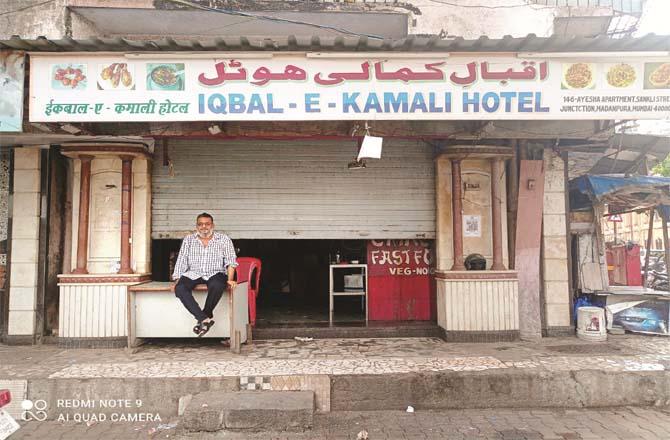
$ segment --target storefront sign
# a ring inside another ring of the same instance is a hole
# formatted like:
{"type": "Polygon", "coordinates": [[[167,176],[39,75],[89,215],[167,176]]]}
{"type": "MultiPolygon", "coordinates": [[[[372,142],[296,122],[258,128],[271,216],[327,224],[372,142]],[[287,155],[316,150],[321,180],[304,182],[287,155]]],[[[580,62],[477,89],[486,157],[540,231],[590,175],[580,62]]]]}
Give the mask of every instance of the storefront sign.
{"type": "Polygon", "coordinates": [[[670,116],[670,58],[590,58],[586,57],[541,59],[533,57],[494,56],[480,57],[461,55],[416,58],[417,54],[392,54],[363,58],[356,54],[310,54],[306,56],[271,54],[240,53],[238,58],[194,59],[187,53],[182,59],[160,58],[160,54],[118,56],[36,55],[32,57],[30,120],[36,122],[97,121],[338,120],[383,119],[392,120],[503,119],[622,119],[662,118],[670,116]]]}
{"type": "Polygon", "coordinates": [[[400,276],[429,275],[434,273],[431,242],[418,240],[371,240],[368,249],[368,264],[369,276],[385,275],[400,276]]]}
{"type": "Polygon", "coordinates": [[[25,57],[23,52],[11,51],[0,51],[0,132],[18,132],[22,131],[23,110],[24,75],[24,61],[25,57]]]}

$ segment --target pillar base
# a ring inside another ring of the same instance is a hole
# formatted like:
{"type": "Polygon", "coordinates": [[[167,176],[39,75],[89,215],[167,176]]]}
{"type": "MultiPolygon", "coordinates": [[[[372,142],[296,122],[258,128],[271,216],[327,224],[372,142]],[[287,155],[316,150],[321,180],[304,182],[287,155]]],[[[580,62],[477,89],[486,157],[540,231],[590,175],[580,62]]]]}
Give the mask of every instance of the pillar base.
{"type": "Polygon", "coordinates": [[[5,338],[4,343],[9,346],[22,345],[32,345],[36,344],[36,335],[6,335],[5,338]]]}

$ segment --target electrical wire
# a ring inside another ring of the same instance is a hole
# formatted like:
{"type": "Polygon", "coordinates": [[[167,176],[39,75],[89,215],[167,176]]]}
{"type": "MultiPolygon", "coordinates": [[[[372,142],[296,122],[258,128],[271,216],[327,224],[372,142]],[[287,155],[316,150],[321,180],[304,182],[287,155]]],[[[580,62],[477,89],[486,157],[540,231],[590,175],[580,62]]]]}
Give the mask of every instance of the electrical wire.
{"type": "Polygon", "coordinates": [[[510,9],[522,7],[530,7],[534,10],[549,9],[556,9],[558,6],[553,6],[541,5],[534,3],[528,3],[509,5],[500,5],[496,6],[482,5],[467,5],[455,3],[453,1],[439,0],[429,0],[431,2],[455,7],[473,9],[488,9],[492,10],[503,9],[510,9]]]}
{"type": "Polygon", "coordinates": [[[314,27],[329,30],[348,35],[357,36],[362,36],[374,39],[384,40],[384,37],[378,35],[358,33],[350,31],[345,29],[332,26],[308,22],[277,17],[265,15],[255,14],[240,11],[236,11],[225,9],[220,9],[208,7],[196,4],[186,0],[164,0],[171,3],[211,12],[222,13],[228,15],[247,17],[263,20],[302,25],[314,27]]]}

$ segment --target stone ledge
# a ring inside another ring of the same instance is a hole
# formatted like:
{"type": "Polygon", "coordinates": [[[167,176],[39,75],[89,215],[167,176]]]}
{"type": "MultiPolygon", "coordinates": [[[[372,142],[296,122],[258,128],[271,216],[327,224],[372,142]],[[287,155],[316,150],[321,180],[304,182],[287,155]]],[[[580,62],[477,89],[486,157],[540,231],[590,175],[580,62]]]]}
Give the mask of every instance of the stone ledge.
{"type": "Polygon", "coordinates": [[[441,338],[448,342],[483,342],[487,343],[494,342],[505,342],[518,341],[520,338],[520,334],[519,330],[493,331],[450,331],[440,328],[441,332],[441,338]]]}
{"type": "Polygon", "coordinates": [[[117,348],[126,348],[128,341],[127,337],[110,337],[92,338],[86,337],[82,338],[66,337],[57,337],[57,343],[60,348],[79,349],[117,348]]]}
{"type": "Polygon", "coordinates": [[[542,337],[558,337],[575,336],[575,329],[571,326],[552,326],[554,327],[549,327],[542,329],[542,337]]]}
{"type": "Polygon", "coordinates": [[[36,335],[6,335],[4,342],[8,345],[31,345],[35,344],[36,340],[36,335]]]}
{"type": "Polygon", "coordinates": [[[217,431],[223,429],[261,431],[273,430],[278,431],[292,431],[308,429],[313,425],[314,401],[314,391],[264,391],[260,392],[248,391],[231,392],[225,393],[214,391],[194,395],[184,412],[183,427],[189,431],[217,431]]]}
{"type": "Polygon", "coordinates": [[[519,277],[517,272],[508,270],[502,271],[483,270],[481,271],[436,271],[435,275],[435,279],[460,281],[463,280],[486,280],[490,281],[503,280],[515,280],[519,277]]]}
{"type": "Polygon", "coordinates": [[[58,285],[77,284],[134,284],[146,282],[151,279],[151,273],[147,274],[58,274],[58,285]]]}

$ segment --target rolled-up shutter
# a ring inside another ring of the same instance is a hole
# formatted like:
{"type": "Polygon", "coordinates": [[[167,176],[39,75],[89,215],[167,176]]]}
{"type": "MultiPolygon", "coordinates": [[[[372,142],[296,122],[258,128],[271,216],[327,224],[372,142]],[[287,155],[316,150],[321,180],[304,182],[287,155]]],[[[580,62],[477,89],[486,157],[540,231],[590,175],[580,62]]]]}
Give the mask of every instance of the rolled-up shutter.
{"type": "Polygon", "coordinates": [[[234,239],[281,239],[434,238],[435,234],[435,189],[433,147],[419,141],[385,140],[381,160],[368,160],[366,169],[351,170],[346,167],[358,152],[354,141],[255,141],[169,140],[167,155],[173,167],[164,166],[165,155],[159,146],[154,157],[152,188],[152,238],[181,238],[194,228],[195,216],[204,211],[213,214],[217,229],[226,231],[234,239]]]}

